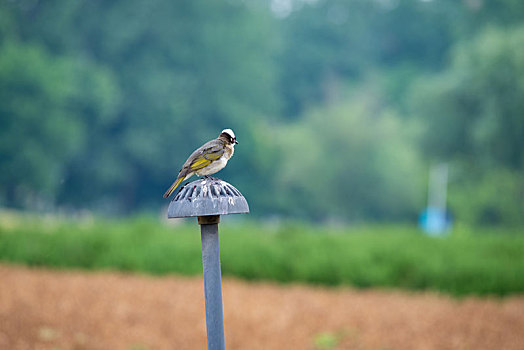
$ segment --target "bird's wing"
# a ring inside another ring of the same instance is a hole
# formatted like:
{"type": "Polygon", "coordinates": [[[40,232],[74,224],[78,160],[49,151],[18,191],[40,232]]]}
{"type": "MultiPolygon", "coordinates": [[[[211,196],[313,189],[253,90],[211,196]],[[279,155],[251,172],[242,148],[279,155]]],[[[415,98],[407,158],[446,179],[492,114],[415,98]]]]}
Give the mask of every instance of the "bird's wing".
{"type": "Polygon", "coordinates": [[[193,152],[184,164],[178,175],[176,180],[166,192],[163,198],[168,198],[182,181],[188,176],[192,176],[196,172],[217,160],[225,153],[225,143],[220,140],[216,139],[208,142],[193,152]]]}
{"type": "Polygon", "coordinates": [[[188,173],[197,171],[207,166],[213,162],[217,160],[223,155],[225,151],[225,147],[224,143],[217,140],[212,140],[205,144],[200,148],[195,151],[188,159],[184,165],[182,170],[187,170],[188,173]]]}

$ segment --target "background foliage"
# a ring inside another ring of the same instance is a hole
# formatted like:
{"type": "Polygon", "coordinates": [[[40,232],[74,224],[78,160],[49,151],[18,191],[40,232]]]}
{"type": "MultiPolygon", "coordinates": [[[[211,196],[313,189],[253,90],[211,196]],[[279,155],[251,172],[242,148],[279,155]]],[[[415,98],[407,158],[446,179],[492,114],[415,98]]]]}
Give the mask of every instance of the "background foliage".
{"type": "MultiPolygon", "coordinates": [[[[221,225],[221,267],[223,274],[247,280],[269,280],[287,283],[296,282],[323,285],[350,285],[357,288],[399,288],[415,290],[434,290],[456,295],[506,295],[522,293],[524,289],[524,237],[513,230],[484,229],[472,232],[464,227],[458,227],[452,236],[437,238],[419,234],[413,226],[380,225],[340,229],[324,226],[308,226],[299,224],[271,225],[235,224],[227,221],[221,225]]],[[[20,220],[9,220],[3,215],[3,223],[0,227],[0,260],[34,266],[51,266],[57,268],[105,269],[158,274],[175,273],[193,275],[201,273],[201,245],[197,226],[192,222],[170,227],[160,224],[157,220],[145,217],[123,220],[88,220],[74,221],[25,217],[20,220]]]]}
{"type": "Polygon", "coordinates": [[[0,3],[0,205],[25,209],[74,211],[85,208],[115,214],[157,209],[166,204],[160,198],[190,152],[228,126],[234,129],[240,141],[235,157],[220,176],[233,183],[249,198],[253,215],[305,217],[317,220],[361,221],[413,219],[424,205],[428,164],[444,161],[450,164],[449,204],[457,220],[473,224],[523,225],[524,213],[524,3],[519,0],[488,1],[478,0],[285,0],[261,1],[254,0],[50,1],[18,0],[0,3]]]}

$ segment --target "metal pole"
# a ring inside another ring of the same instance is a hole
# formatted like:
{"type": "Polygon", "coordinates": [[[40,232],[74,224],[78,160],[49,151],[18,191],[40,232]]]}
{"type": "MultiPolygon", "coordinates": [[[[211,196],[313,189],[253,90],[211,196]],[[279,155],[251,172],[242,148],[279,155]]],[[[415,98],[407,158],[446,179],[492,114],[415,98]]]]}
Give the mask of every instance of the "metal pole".
{"type": "Polygon", "coordinates": [[[198,221],[201,226],[202,258],[203,264],[203,273],[205,296],[206,325],[207,331],[207,350],[225,350],[224,324],[223,313],[221,275],[219,244],[218,229],[219,215],[205,216],[198,217],[198,221]]]}

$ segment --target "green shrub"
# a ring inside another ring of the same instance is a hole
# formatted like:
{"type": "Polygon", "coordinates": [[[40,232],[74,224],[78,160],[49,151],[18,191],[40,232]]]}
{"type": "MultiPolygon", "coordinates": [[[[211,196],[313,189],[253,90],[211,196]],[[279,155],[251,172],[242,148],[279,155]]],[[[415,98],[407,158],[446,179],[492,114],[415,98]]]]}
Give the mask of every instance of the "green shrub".
{"type": "MultiPolygon", "coordinates": [[[[439,238],[430,237],[420,234],[415,227],[385,226],[338,229],[300,225],[275,226],[259,225],[254,223],[234,224],[225,222],[220,229],[222,274],[250,280],[272,280],[285,283],[296,282],[326,285],[349,285],[361,288],[380,287],[419,290],[431,289],[457,295],[475,294],[482,295],[488,294],[505,295],[524,292],[524,236],[510,232],[488,231],[472,234],[465,228],[459,228],[450,236],[439,238]]],[[[0,260],[36,266],[47,266],[65,268],[110,269],[158,274],[175,273],[193,275],[201,273],[201,253],[199,229],[195,222],[169,227],[147,217],[123,221],[109,221],[97,220],[78,224],[66,221],[25,220],[21,223],[0,228],[0,260]]]]}

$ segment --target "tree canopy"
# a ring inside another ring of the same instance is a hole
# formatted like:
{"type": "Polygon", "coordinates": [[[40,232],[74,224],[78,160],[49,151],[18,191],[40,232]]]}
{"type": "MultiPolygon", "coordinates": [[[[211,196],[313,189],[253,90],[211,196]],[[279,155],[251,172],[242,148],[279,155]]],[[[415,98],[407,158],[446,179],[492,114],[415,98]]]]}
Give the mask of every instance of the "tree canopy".
{"type": "Polygon", "coordinates": [[[254,0],[50,1],[0,1],[0,205],[37,210],[85,209],[118,214],[163,207],[162,195],[189,154],[224,128],[234,128],[240,142],[233,159],[219,175],[234,184],[248,197],[254,215],[350,221],[413,219],[424,206],[428,167],[433,161],[450,163],[449,205],[458,220],[476,224],[523,224],[524,216],[524,4],[519,0],[490,2],[478,0],[288,0],[258,1],[254,0]]]}

